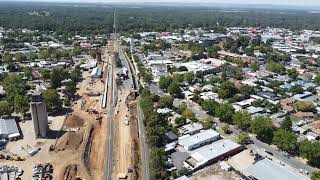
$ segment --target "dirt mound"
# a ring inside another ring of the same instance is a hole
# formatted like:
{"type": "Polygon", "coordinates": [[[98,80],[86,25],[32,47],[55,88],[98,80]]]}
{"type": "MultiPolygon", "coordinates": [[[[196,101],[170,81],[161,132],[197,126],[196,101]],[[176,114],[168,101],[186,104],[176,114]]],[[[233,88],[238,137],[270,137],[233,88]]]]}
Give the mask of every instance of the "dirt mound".
{"type": "Polygon", "coordinates": [[[64,126],[67,128],[76,128],[80,127],[84,125],[84,120],[80,117],[76,115],[71,115],[67,117],[65,121],[64,126]]]}
{"type": "Polygon", "coordinates": [[[62,136],[58,141],[56,147],[55,146],[54,150],[59,151],[68,149],[71,150],[77,150],[80,146],[83,140],[83,132],[68,132],[62,136]]]}
{"type": "Polygon", "coordinates": [[[74,165],[69,165],[65,168],[63,180],[75,180],[77,176],[78,166],[73,164],[74,165]]]}

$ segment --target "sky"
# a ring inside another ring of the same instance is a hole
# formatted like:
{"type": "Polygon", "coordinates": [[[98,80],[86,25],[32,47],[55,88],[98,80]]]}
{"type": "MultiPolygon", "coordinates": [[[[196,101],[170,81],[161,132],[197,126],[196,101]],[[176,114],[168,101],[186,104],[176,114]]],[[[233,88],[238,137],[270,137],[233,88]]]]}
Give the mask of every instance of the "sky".
{"type": "MultiPolygon", "coordinates": [[[[264,4],[281,5],[285,5],[306,6],[320,6],[320,0],[69,0],[68,2],[87,2],[85,3],[94,2],[107,2],[105,3],[112,2],[130,3],[139,2],[169,2],[188,3],[200,4],[203,3],[220,3],[241,4],[264,4]]],[[[61,0],[23,0],[26,1],[34,1],[59,2],[65,2],[67,1],[61,0]]]]}

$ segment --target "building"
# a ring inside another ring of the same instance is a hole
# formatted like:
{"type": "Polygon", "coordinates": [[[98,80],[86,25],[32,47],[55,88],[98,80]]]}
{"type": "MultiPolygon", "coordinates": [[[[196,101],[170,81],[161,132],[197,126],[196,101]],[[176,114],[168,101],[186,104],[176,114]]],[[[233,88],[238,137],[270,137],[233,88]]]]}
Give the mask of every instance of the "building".
{"type": "Polygon", "coordinates": [[[30,103],[31,114],[32,120],[34,124],[34,130],[36,139],[37,138],[41,137],[44,138],[46,137],[49,129],[48,124],[48,116],[46,108],[46,104],[42,101],[42,97],[40,96],[34,96],[33,95],[32,100],[30,103]]]}
{"type": "Polygon", "coordinates": [[[204,129],[203,128],[202,124],[198,123],[189,123],[191,124],[187,124],[179,128],[178,129],[179,133],[183,135],[190,134],[190,135],[200,132],[200,130],[204,129]]]}
{"type": "Polygon", "coordinates": [[[100,67],[95,67],[92,71],[91,73],[91,77],[94,78],[100,78],[102,74],[102,71],[100,67]]]}
{"type": "Polygon", "coordinates": [[[279,165],[272,161],[268,159],[263,159],[253,164],[246,169],[244,174],[248,177],[253,177],[260,180],[271,180],[269,179],[276,180],[282,180],[286,179],[295,180],[305,180],[306,178],[299,174],[292,172],[288,167],[279,165]]]}
{"type": "Polygon", "coordinates": [[[238,144],[228,139],[225,139],[218,141],[195,150],[191,153],[191,158],[186,161],[186,164],[193,169],[198,169],[207,165],[217,162],[222,159],[227,158],[240,152],[242,149],[241,145],[238,144]]]}
{"type": "Polygon", "coordinates": [[[220,134],[217,132],[211,129],[209,129],[204,131],[185,138],[179,140],[178,144],[182,146],[186,151],[189,151],[200,147],[217,140],[220,138],[220,134]]]}
{"type": "Polygon", "coordinates": [[[3,139],[7,139],[12,140],[20,137],[20,133],[17,126],[15,119],[0,119],[0,138],[3,139]]]}

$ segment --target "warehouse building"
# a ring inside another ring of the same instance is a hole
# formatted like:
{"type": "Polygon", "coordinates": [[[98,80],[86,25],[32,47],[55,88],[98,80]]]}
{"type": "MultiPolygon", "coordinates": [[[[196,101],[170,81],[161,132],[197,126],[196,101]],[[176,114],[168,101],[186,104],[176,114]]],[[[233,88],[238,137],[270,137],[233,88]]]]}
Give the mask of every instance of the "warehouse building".
{"type": "Polygon", "coordinates": [[[227,158],[240,152],[242,149],[241,145],[232,141],[232,140],[227,139],[223,139],[223,140],[218,141],[208,145],[202,147],[191,152],[191,158],[189,158],[186,162],[187,166],[191,167],[193,169],[198,169],[207,165],[217,162],[222,159],[227,158]]]}
{"type": "Polygon", "coordinates": [[[182,146],[186,151],[189,151],[200,147],[210,143],[219,139],[220,138],[220,134],[217,132],[211,129],[209,129],[204,131],[185,138],[179,140],[178,144],[182,146]]]}
{"type": "Polygon", "coordinates": [[[16,123],[15,119],[0,119],[0,137],[1,139],[5,139],[14,140],[20,137],[21,136],[16,123]]]}

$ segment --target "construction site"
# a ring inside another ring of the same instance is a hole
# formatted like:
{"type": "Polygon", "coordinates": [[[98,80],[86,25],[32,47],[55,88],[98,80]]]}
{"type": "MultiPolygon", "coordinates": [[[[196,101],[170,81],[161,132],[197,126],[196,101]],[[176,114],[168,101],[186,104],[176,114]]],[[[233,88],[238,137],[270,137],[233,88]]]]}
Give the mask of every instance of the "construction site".
{"type": "Polygon", "coordinates": [[[57,116],[48,116],[47,120],[48,128],[48,137],[34,138],[33,125],[32,121],[21,122],[20,125],[24,138],[17,141],[13,141],[8,144],[5,150],[0,150],[0,165],[16,166],[22,169],[24,173],[17,173],[21,179],[33,179],[31,178],[66,180],[84,179],[88,180],[111,179],[144,179],[141,173],[142,169],[141,150],[139,135],[139,129],[137,115],[137,87],[134,83],[132,73],[128,64],[129,59],[125,57],[119,42],[114,34],[105,49],[100,49],[101,58],[97,62],[97,68],[101,69],[101,75],[97,76],[93,76],[93,72],[89,71],[83,71],[82,76],[82,81],[77,84],[77,93],[80,97],[71,104],[70,108],[66,114],[57,116]],[[117,72],[125,72],[120,76],[117,72]],[[50,170],[46,170],[48,165],[50,165],[50,170]]]}

